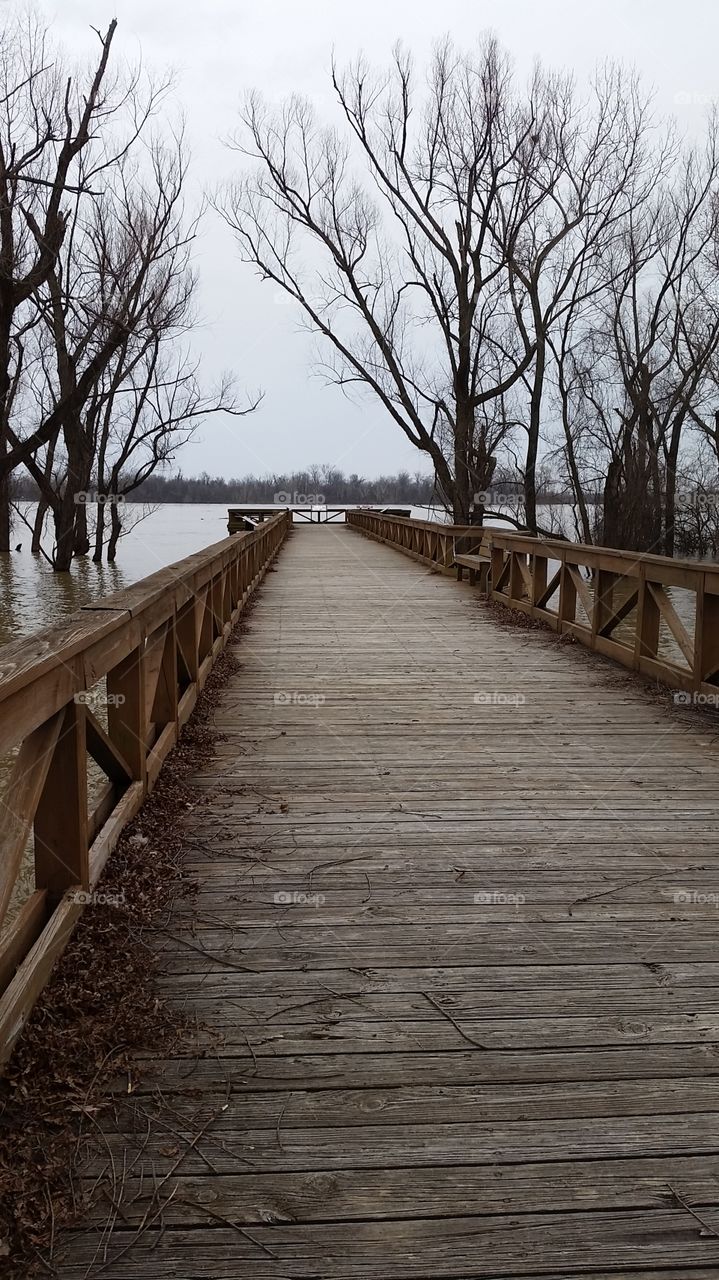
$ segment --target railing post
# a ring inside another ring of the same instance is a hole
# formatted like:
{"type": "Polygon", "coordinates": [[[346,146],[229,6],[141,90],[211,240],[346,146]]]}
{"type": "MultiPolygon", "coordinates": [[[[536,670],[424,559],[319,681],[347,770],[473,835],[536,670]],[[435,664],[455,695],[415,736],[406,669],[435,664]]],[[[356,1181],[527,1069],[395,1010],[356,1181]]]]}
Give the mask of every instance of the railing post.
{"type": "Polygon", "coordinates": [[[178,703],[178,675],[176,629],[176,621],[174,615],[168,622],[163,649],[158,680],[150,716],[155,725],[163,727],[177,721],[178,703]]]}
{"type": "Polygon", "coordinates": [[[183,608],[177,616],[176,627],[177,642],[178,650],[184,671],[186,680],[190,683],[195,683],[198,677],[199,667],[199,656],[198,652],[199,640],[196,604],[193,597],[183,608]]]}
{"type": "Polygon", "coordinates": [[[532,605],[536,606],[546,589],[547,585],[547,569],[548,561],[546,555],[540,555],[535,551],[532,555],[532,605]]]}
{"type": "Polygon", "coordinates": [[[213,643],[223,633],[223,606],[222,575],[217,572],[211,582],[210,593],[211,612],[213,623],[213,643]]]}
{"type": "Polygon", "coordinates": [[[642,562],[639,567],[637,627],[635,649],[635,658],[638,665],[644,657],[656,658],[658,654],[661,617],[658,605],[651,593],[646,576],[646,567],[642,562]]]}
{"type": "Polygon", "coordinates": [[[228,626],[231,622],[232,612],[231,587],[231,571],[229,566],[225,566],[222,573],[222,617],[224,626],[228,626]]]}
{"type": "Polygon", "coordinates": [[[145,712],[144,665],[143,644],[132,652],[107,674],[108,713],[108,734],[130,767],[135,780],[146,783],[147,722],[145,712]]]}
{"type": "Polygon", "coordinates": [[[576,622],[576,601],[577,595],[576,588],[565,559],[562,557],[560,568],[559,624],[576,622]]]}
{"type": "Polygon", "coordinates": [[[615,574],[606,570],[598,569],[595,574],[594,585],[594,605],[592,613],[592,635],[596,639],[613,614],[614,589],[616,580],[615,574]]]}
{"type": "Polygon", "coordinates": [[[230,599],[231,608],[233,616],[241,603],[242,593],[240,584],[239,561],[237,557],[233,557],[229,571],[230,579],[230,590],[231,594],[230,599]]]}
{"type": "Polygon", "coordinates": [[[719,594],[710,593],[707,589],[707,575],[704,573],[702,585],[697,592],[697,610],[695,628],[695,653],[694,668],[695,684],[698,689],[702,683],[719,683],[719,594]]]}
{"type": "Polygon", "coordinates": [[[46,891],[50,907],[59,901],[69,887],[78,886],[89,891],[89,854],[86,731],[85,707],[73,701],[67,705],[34,819],[35,884],[37,889],[46,891]]]}
{"type": "Polygon", "coordinates": [[[502,547],[490,544],[491,579],[490,586],[490,592],[498,590],[497,584],[499,583],[504,565],[504,553],[502,547]]]}
{"type": "Polygon", "coordinates": [[[521,570],[519,556],[525,553],[510,550],[509,596],[511,600],[521,601],[524,594],[524,580],[521,570]]]}
{"type": "Polygon", "coordinates": [[[214,642],[214,630],[212,606],[212,585],[209,581],[205,587],[203,597],[197,601],[198,614],[201,618],[200,627],[199,657],[201,664],[210,653],[214,642]]]}

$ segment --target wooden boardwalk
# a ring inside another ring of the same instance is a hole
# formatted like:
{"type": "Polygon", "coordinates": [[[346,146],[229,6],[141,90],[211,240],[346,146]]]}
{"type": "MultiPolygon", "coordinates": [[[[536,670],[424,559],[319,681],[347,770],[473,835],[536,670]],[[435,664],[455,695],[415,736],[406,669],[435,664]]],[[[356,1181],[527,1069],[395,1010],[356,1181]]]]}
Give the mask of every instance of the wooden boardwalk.
{"type": "Polygon", "coordinates": [[[200,881],[199,897],[182,903],[157,942],[165,990],[195,1017],[204,1051],[146,1064],[133,1095],[118,1081],[118,1126],[84,1177],[101,1179],[115,1208],[102,1196],[92,1219],[66,1238],[65,1280],[96,1274],[124,1280],[406,1280],[583,1276],[587,1280],[715,1280],[719,1275],[719,761],[716,737],[670,705],[654,701],[623,672],[541,631],[500,625],[472,591],[344,527],[295,531],[262,591],[238,651],[243,668],[226,689],[217,723],[224,737],[216,765],[201,781],[213,795],[187,819],[188,863],[200,881]]]}

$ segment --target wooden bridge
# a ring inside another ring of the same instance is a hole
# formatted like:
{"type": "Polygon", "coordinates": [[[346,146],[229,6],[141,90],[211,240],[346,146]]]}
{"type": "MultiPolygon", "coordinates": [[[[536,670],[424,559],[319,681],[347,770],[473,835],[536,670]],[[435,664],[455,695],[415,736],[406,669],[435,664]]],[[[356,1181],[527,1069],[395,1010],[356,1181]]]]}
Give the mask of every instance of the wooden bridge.
{"type": "Polygon", "coordinates": [[[15,914],[0,940],[0,1041],[7,1056],[83,906],[77,891],[95,886],[120,831],[142,803],[246,601],[279,551],[238,648],[242,664],[220,698],[218,758],[196,778],[209,797],[184,819],[187,865],[199,891],[152,940],[162,992],[197,1019],[197,1044],[138,1063],[131,1111],[126,1079],[114,1082],[118,1118],[78,1176],[109,1195],[59,1240],[63,1280],[99,1275],[126,1280],[417,1280],[522,1277],[646,1280],[717,1280],[719,1267],[719,764],[715,719],[676,703],[715,704],[719,691],[719,568],[355,512],[346,525],[293,530],[284,514],[111,598],[47,634],[0,654],[1,750],[20,743],[2,840],[2,899],[15,914]],[[22,906],[13,896],[34,827],[35,887],[22,906]],[[104,724],[86,695],[102,680],[108,718],[104,724]],[[88,755],[107,780],[87,801],[88,755]],[[471,571],[481,587],[453,581],[459,568],[471,571]],[[654,679],[652,690],[607,657],[654,679]],[[578,643],[563,643],[535,618],[578,643]]]}

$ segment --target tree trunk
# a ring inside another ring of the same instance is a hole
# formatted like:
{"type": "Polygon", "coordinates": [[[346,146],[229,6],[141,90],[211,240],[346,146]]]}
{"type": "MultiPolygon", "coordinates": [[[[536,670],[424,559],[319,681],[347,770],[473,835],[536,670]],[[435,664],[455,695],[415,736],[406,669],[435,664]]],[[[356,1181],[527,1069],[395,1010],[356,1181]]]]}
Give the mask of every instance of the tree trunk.
{"type": "Polygon", "coordinates": [[[537,534],[537,487],[536,474],[540,434],[544,376],[546,364],[546,345],[542,330],[543,320],[537,311],[535,318],[536,347],[534,379],[532,386],[525,472],[525,521],[530,532],[537,534]]]}
{"type": "Polygon", "coordinates": [[[57,496],[52,487],[53,470],[57,440],[56,438],[48,443],[45,461],[42,471],[42,476],[38,474],[37,469],[30,468],[39,487],[40,493],[33,531],[31,549],[34,554],[39,554],[41,550],[41,543],[48,511],[53,509],[57,496]]]}
{"type": "Polygon", "coordinates": [[[32,554],[39,554],[41,549],[42,536],[44,528],[46,515],[49,509],[49,504],[46,499],[41,497],[38,502],[38,505],[34,522],[31,545],[32,554]]]}
{"type": "Polygon", "coordinates": [[[565,452],[575,503],[579,516],[579,521],[582,533],[582,540],[585,545],[592,545],[593,539],[591,525],[587,503],[582,488],[574,451],[573,442],[569,441],[565,452]]]}
{"type": "Polygon", "coordinates": [[[569,399],[563,374],[563,367],[559,362],[559,385],[562,407],[562,419],[565,438],[565,455],[575,502],[578,512],[583,541],[585,545],[591,545],[593,541],[591,525],[588,507],[582,486],[571,429],[569,410],[569,399]]]}
{"type": "Polygon", "coordinates": [[[8,452],[8,428],[12,394],[12,381],[10,373],[11,355],[10,336],[11,332],[12,302],[8,294],[13,292],[11,282],[6,279],[0,282],[0,554],[9,553],[11,544],[11,527],[10,494],[11,473],[2,466],[5,456],[8,452]]]}
{"type": "MultiPolygon", "coordinates": [[[[0,554],[9,552],[11,545],[11,519],[10,496],[11,476],[9,472],[0,473],[0,554]]],[[[0,461],[8,451],[7,408],[10,395],[6,394],[0,402],[2,406],[0,410],[0,461]]]]}
{"type": "Polygon", "coordinates": [[[55,522],[55,549],[53,557],[53,569],[57,572],[68,572],[72,564],[74,545],[75,515],[75,493],[68,477],[64,491],[57,509],[54,514],[55,522]]]}
{"type": "Polygon", "coordinates": [[[74,556],[86,555],[89,551],[91,546],[88,530],[88,523],[87,512],[90,493],[92,466],[92,451],[86,430],[78,430],[77,445],[79,459],[80,481],[78,497],[83,497],[85,501],[77,502],[75,513],[74,556]]]}
{"type": "Polygon", "coordinates": [[[472,407],[466,398],[457,396],[454,430],[454,472],[453,519],[455,524],[466,525],[470,524],[474,493],[478,488],[473,472],[472,461],[472,445],[474,418],[472,407]]]}
{"type": "Polygon", "coordinates": [[[117,543],[122,530],[122,526],[119,511],[119,504],[113,500],[110,505],[111,527],[111,535],[108,543],[107,556],[108,563],[114,563],[116,556],[117,543]]]}
{"type": "Polygon", "coordinates": [[[664,510],[664,555],[671,557],[675,554],[676,489],[678,461],[683,419],[679,416],[672,425],[672,430],[669,450],[667,454],[666,463],[664,510]]]}
{"type": "MultiPolygon", "coordinates": [[[[85,506],[88,497],[87,486],[90,467],[87,457],[87,442],[79,415],[73,414],[63,425],[63,436],[67,453],[67,469],[64,489],[55,516],[56,545],[53,566],[56,571],[65,572],[70,569],[76,545],[76,532],[79,508],[85,506]]],[[[86,530],[86,516],[84,510],[80,517],[81,526],[86,530]]]]}
{"type": "MultiPolygon", "coordinates": [[[[11,528],[10,495],[10,476],[7,474],[0,477],[0,553],[6,553],[10,551],[11,528]]],[[[2,440],[2,452],[5,453],[5,441],[2,440]]]]}
{"type": "Polygon", "coordinates": [[[609,465],[604,492],[603,530],[603,545],[619,549],[642,551],[656,551],[661,544],[661,508],[657,486],[655,460],[648,449],[645,430],[641,425],[635,438],[632,422],[624,425],[622,441],[609,465]]]}
{"type": "Polygon", "coordinates": [[[77,503],[75,511],[73,555],[75,556],[86,555],[90,549],[90,543],[88,531],[87,508],[87,502],[77,503]]]}
{"type": "Polygon", "coordinates": [[[96,522],[94,542],[93,562],[98,564],[102,563],[104,539],[105,513],[105,506],[104,502],[98,502],[97,507],[96,522]]]}
{"type": "Polygon", "coordinates": [[[67,472],[63,492],[55,513],[55,552],[53,558],[53,569],[58,572],[69,571],[73,558],[75,543],[75,529],[78,506],[86,497],[82,490],[82,465],[78,458],[76,450],[70,445],[68,452],[67,472]]]}

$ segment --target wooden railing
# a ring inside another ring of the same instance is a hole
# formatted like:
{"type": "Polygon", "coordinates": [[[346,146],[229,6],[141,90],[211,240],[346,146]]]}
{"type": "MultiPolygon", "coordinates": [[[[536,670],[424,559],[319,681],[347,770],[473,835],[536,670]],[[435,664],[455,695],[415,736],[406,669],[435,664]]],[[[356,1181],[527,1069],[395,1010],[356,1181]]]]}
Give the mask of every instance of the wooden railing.
{"type": "Polygon", "coordinates": [[[252,532],[228,538],[74,614],[56,627],[0,649],[0,759],[14,752],[4,793],[0,798],[0,925],[8,917],[0,936],[0,1065],[5,1061],[124,828],[140,808],[246,602],[279,549],[291,524],[285,511],[252,532]],[[18,902],[18,887],[29,878],[31,887],[24,901],[18,902]],[[34,864],[34,890],[28,866],[29,856],[34,864]]]}
{"type": "Polygon", "coordinates": [[[347,524],[380,541],[396,547],[417,560],[430,564],[447,573],[454,573],[456,553],[474,553],[485,543],[486,531],[481,527],[455,525],[391,516],[364,510],[354,511],[348,509],[346,515],[347,524]]]}
{"type": "Polygon", "coordinates": [[[347,513],[348,525],[450,573],[461,555],[476,554],[482,566],[481,585],[491,599],[542,620],[559,633],[569,633],[586,646],[676,690],[710,695],[715,706],[719,693],[719,565],[609,549],[504,532],[487,526],[481,529],[388,517],[362,511],[347,513]]]}

